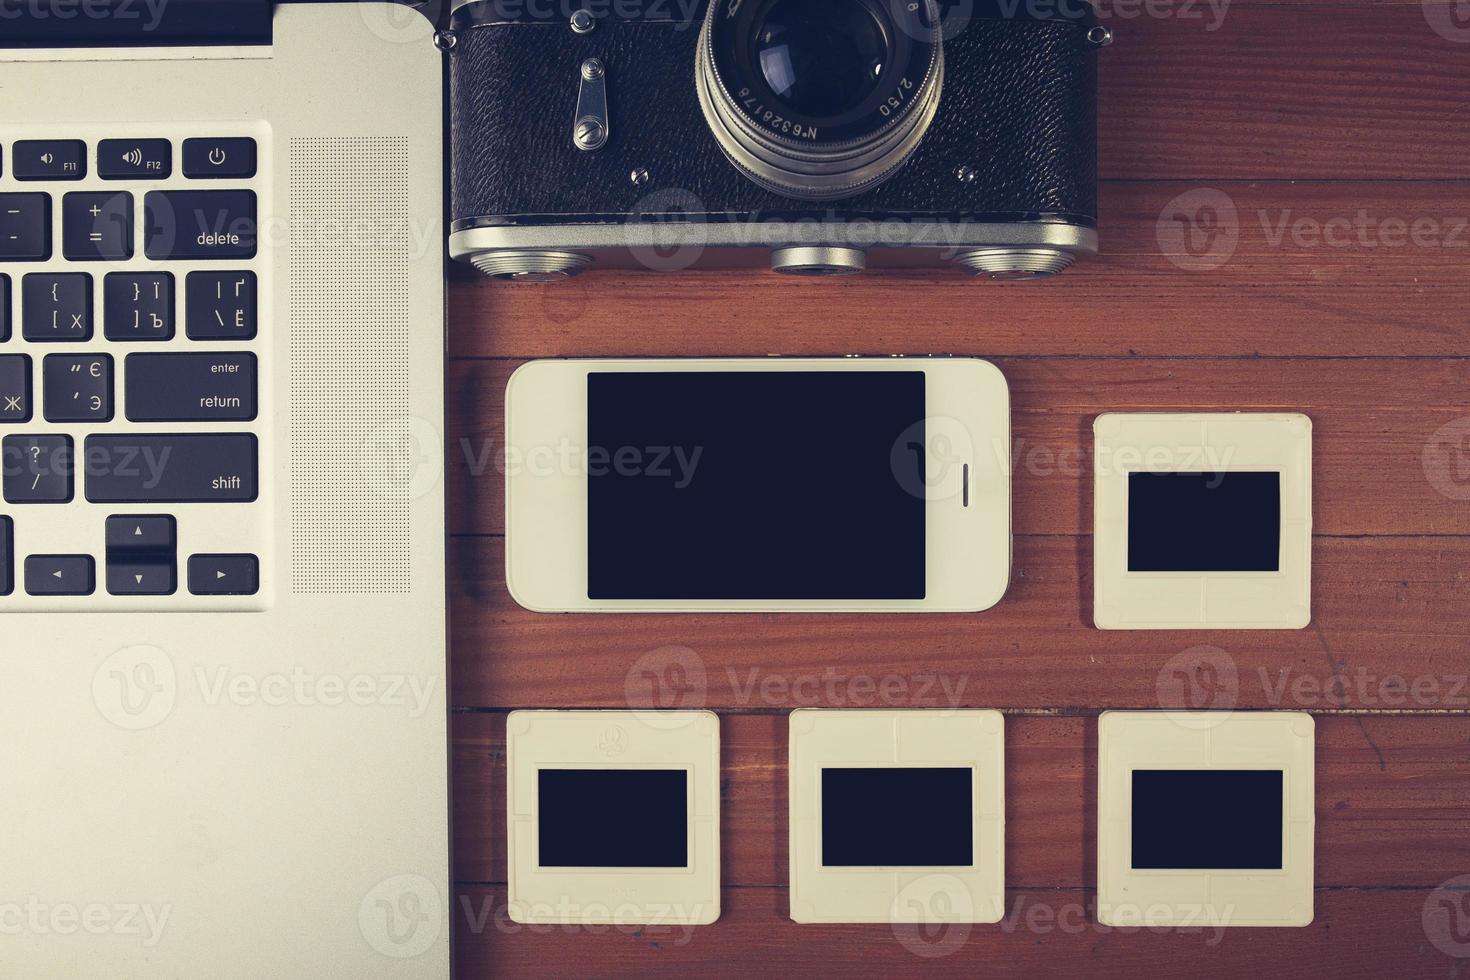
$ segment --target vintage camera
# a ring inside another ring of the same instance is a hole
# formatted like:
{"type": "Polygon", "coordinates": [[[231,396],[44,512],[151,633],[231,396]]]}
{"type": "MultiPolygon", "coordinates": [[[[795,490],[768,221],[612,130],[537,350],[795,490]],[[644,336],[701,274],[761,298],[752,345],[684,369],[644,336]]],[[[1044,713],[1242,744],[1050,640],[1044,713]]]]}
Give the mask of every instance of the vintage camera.
{"type": "Polygon", "coordinates": [[[453,149],[451,254],[496,278],[549,282],[593,266],[666,269],[735,266],[767,261],[783,274],[836,275],[876,268],[948,265],[1000,280],[1047,277],[1096,252],[1096,57],[1112,37],[1081,0],[459,0],[441,44],[449,50],[453,149]]]}

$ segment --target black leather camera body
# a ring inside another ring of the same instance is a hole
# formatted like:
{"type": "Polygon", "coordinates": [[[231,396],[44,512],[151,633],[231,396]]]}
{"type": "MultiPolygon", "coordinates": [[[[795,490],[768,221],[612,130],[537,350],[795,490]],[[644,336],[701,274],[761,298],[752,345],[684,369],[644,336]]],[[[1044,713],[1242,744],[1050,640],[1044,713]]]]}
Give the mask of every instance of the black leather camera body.
{"type": "Polygon", "coordinates": [[[498,278],[545,282],[598,266],[670,270],[765,263],[791,274],[830,275],[875,268],[947,265],[1000,280],[1049,276],[1096,252],[1096,58],[1112,36],[1079,0],[461,0],[442,42],[449,51],[453,148],[451,254],[498,278]]]}

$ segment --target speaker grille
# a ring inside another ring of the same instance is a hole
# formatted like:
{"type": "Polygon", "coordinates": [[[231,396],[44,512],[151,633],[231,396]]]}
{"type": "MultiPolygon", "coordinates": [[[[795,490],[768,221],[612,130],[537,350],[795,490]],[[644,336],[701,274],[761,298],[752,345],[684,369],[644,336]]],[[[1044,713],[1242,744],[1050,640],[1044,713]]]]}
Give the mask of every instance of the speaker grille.
{"type": "Polygon", "coordinates": [[[299,138],[290,140],[289,443],[293,591],[299,594],[387,594],[411,591],[410,489],[412,449],[408,392],[410,235],[408,140],[394,138],[299,138]]]}

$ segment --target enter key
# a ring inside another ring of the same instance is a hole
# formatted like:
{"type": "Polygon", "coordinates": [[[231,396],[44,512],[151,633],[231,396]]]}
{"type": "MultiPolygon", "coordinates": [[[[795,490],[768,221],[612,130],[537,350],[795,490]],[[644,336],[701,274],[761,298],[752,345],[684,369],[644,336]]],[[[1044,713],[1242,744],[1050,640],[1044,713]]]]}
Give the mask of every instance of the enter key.
{"type": "Polygon", "coordinates": [[[135,422],[208,421],[251,421],[257,416],[257,362],[254,354],[246,352],[191,353],[130,354],[125,358],[125,411],[128,419],[135,422]]]}

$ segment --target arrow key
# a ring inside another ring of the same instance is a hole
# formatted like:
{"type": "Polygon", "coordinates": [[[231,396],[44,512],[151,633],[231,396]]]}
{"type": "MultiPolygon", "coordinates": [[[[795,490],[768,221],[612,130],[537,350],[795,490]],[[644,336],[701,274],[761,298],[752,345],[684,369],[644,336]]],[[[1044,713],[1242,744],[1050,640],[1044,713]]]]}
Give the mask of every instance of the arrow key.
{"type": "Polygon", "coordinates": [[[122,596],[145,595],[170,595],[176,591],[176,534],[174,517],[166,515],[121,515],[108,517],[106,524],[107,589],[110,594],[122,596]]]}
{"type": "Polygon", "coordinates": [[[134,515],[108,516],[106,523],[106,547],[109,553],[116,551],[173,553],[175,546],[175,520],[172,516],[134,515]]]}
{"type": "Polygon", "coordinates": [[[227,555],[195,555],[190,557],[188,564],[188,579],[189,591],[195,595],[221,596],[236,595],[255,595],[259,589],[259,564],[256,556],[245,554],[227,555]]]}
{"type": "Polygon", "coordinates": [[[24,567],[26,592],[33,596],[90,596],[95,590],[95,563],[90,555],[33,555],[25,559],[24,567]]]}
{"type": "Polygon", "coordinates": [[[107,589],[110,594],[118,596],[145,595],[172,595],[176,590],[175,567],[172,562],[130,564],[114,563],[110,557],[107,566],[107,589]]]}

